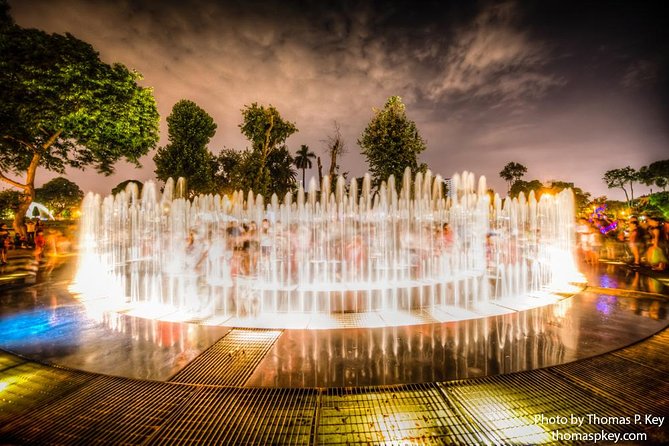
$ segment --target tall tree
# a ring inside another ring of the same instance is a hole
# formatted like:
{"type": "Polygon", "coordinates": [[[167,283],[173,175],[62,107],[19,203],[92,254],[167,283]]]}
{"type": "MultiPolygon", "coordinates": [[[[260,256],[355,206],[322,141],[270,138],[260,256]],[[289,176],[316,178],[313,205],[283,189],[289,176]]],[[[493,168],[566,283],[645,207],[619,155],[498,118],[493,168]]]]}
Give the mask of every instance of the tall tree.
{"type": "Polygon", "coordinates": [[[302,170],[302,185],[303,189],[306,189],[305,180],[305,170],[312,168],[312,163],[311,159],[317,157],[314,153],[310,151],[308,145],[301,145],[300,149],[298,150],[294,159],[294,163],[297,168],[302,170]]]}
{"type": "Polygon", "coordinates": [[[513,162],[509,162],[503,169],[499,174],[508,184],[508,188],[509,192],[511,191],[513,184],[521,179],[527,171],[527,168],[523,165],[519,163],[513,162]]]}
{"type": "MultiPolygon", "coordinates": [[[[230,149],[225,149],[220,154],[218,158],[219,171],[217,176],[221,191],[225,193],[231,193],[237,190],[247,191],[252,190],[258,194],[258,182],[257,173],[261,162],[257,152],[247,149],[240,152],[230,149]]],[[[266,161],[267,183],[263,184],[264,191],[262,195],[268,197],[275,193],[281,198],[287,191],[293,191],[296,186],[295,179],[296,173],[293,169],[294,160],[284,145],[273,150],[266,161]]]]}
{"type": "Polygon", "coordinates": [[[77,184],[63,177],[57,177],[44,184],[42,187],[36,189],[36,199],[47,207],[55,215],[66,217],[70,216],[70,212],[72,208],[79,207],[84,196],[83,192],[77,184]]]}
{"type": "Polygon", "coordinates": [[[215,158],[207,148],[209,141],[215,134],[217,126],[209,114],[192,101],[188,100],[180,100],[173,106],[171,114],[167,118],[169,143],[159,149],[154,157],[156,177],[165,182],[170,177],[174,178],[185,177],[190,195],[203,194],[213,192],[216,186],[215,182],[216,164],[215,158]]]}
{"type": "Polygon", "coordinates": [[[0,179],[23,191],[24,197],[14,220],[14,228],[24,234],[24,214],[35,197],[35,177],[39,167],[62,173],[66,167],[83,168],[91,165],[101,173],[110,174],[116,161],[124,159],[139,166],[139,158],[154,147],[158,139],[158,114],[152,91],[137,84],[141,76],[120,64],[109,65],[101,61],[97,52],[88,44],[70,35],[49,34],[35,29],[23,29],[2,19],[0,23],[0,150],[0,179]]]}
{"type": "Polygon", "coordinates": [[[345,143],[341,134],[339,122],[334,121],[334,133],[328,137],[326,142],[327,146],[327,150],[330,157],[330,162],[328,174],[330,178],[330,181],[334,181],[339,172],[339,158],[347,151],[345,143]]]}
{"type": "MultiPolygon", "coordinates": [[[[382,110],[375,110],[375,115],[365,129],[358,141],[362,153],[367,159],[374,187],[378,187],[382,181],[386,180],[390,175],[394,175],[396,179],[401,180],[407,166],[414,172],[427,169],[424,164],[418,166],[417,156],[426,149],[426,144],[419,134],[416,124],[407,118],[405,107],[399,96],[391,96],[382,110]]],[[[398,188],[401,184],[401,181],[397,181],[398,188]]]]}
{"type": "Polygon", "coordinates": [[[294,123],[284,120],[273,105],[266,107],[253,102],[250,106],[246,106],[242,111],[243,122],[239,126],[243,135],[251,142],[254,155],[258,160],[257,165],[258,169],[253,178],[253,190],[267,196],[271,181],[267,167],[267,160],[271,153],[282,146],[289,136],[298,131],[294,123]]]}
{"type": "Polygon", "coordinates": [[[669,160],[660,160],[652,163],[648,166],[641,167],[638,172],[638,180],[643,184],[647,186],[655,186],[661,188],[664,192],[669,182],[669,160]]]}
{"type": "Polygon", "coordinates": [[[621,188],[625,194],[628,205],[630,207],[634,198],[633,183],[637,180],[638,176],[637,171],[629,166],[618,169],[613,169],[605,172],[603,179],[609,189],[616,188],[621,188]],[[628,195],[627,187],[629,187],[630,192],[628,195]]]}

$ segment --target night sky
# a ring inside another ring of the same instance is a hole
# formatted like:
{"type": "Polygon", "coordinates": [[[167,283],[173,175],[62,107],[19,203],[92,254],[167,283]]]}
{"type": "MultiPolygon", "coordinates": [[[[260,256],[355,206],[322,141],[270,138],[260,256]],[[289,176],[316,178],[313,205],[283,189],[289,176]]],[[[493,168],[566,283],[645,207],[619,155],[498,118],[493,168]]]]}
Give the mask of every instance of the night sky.
{"type": "MultiPolygon", "coordinates": [[[[239,131],[242,107],[253,102],[275,105],[285,119],[295,122],[299,131],[286,141],[292,154],[304,143],[322,158],[326,170],[325,141],[338,121],[348,150],[341,164],[353,176],[360,176],[367,168],[356,141],[373,115],[373,107],[381,108],[389,96],[400,95],[429,147],[420,157],[435,172],[447,177],[465,169],[487,177],[490,185],[503,195],[507,187],[497,174],[509,160],[528,166],[527,179],[571,181],[594,196],[624,197],[621,191],[608,190],[600,178],[606,170],[630,165],[635,168],[669,157],[669,37],[669,15],[661,12],[660,2],[629,1],[427,2],[313,1],[185,1],[10,0],[12,16],[19,25],[60,33],[69,32],[94,46],[106,62],[120,62],[144,75],[143,85],[153,87],[161,116],[161,145],[166,143],[166,118],[177,100],[192,99],[213,117],[219,128],[209,147],[216,154],[224,147],[242,149],[249,145],[239,131]]],[[[153,179],[152,151],[139,171],[120,163],[114,176],[101,179],[93,172],[72,171],[72,177],[82,188],[106,194],[123,179],[153,179]]],[[[38,184],[55,176],[40,170],[38,184]]]]}

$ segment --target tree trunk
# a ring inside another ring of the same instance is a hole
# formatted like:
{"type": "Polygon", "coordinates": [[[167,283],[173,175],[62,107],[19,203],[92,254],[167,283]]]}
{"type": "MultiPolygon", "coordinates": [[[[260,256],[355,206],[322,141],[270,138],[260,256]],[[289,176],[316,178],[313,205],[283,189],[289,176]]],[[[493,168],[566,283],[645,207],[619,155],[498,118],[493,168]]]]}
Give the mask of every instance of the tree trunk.
{"type": "Polygon", "coordinates": [[[37,169],[42,158],[42,154],[48,151],[51,146],[60,136],[63,130],[59,130],[39,147],[32,147],[33,155],[27,170],[25,184],[21,185],[17,183],[12,183],[18,187],[23,188],[24,192],[24,198],[19,207],[14,219],[13,224],[14,230],[22,236],[26,238],[27,234],[25,223],[25,216],[28,209],[35,198],[35,178],[37,169]]]}
{"type": "Polygon", "coordinates": [[[317,156],[318,177],[319,179],[319,187],[323,186],[322,185],[323,178],[322,167],[321,158],[317,156]]]}
{"type": "Polygon", "coordinates": [[[303,185],[303,189],[306,189],[305,184],[305,170],[307,170],[303,167],[302,169],[303,173],[303,177],[302,181],[303,185]]]}
{"type": "Polygon", "coordinates": [[[35,198],[35,189],[34,184],[36,171],[42,156],[38,153],[35,153],[27,170],[26,177],[26,181],[23,186],[24,190],[24,196],[22,201],[19,206],[14,218],[13,225],[14,230],[23,237],[27,236],[25,224],[25,219],[26,213],[35,198]]]}
{"type": "Polygon", "coordinates": [[[621,187],[621,188],[625,194],[626,198],[626,201],[628,205],[628,208],[631,207],[631,203],[629,199],[629,196],[625,188],[623,187],[621,187]]]}

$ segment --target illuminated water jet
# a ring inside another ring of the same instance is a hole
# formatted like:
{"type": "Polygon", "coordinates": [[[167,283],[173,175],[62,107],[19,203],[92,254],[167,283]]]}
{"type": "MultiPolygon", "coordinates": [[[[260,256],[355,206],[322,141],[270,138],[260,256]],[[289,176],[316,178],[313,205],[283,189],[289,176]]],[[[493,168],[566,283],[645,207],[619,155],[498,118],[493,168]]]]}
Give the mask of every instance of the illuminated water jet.
{"type": "Polygon", "coordinates": [[[473,173],[455,174],[451,181],[452,190],[445,194],[442,179],[427,172],[413,178],[407,169],[398,192],[392,176],[373,193],[369,175],[348,184],[339,176],[332,191],[327,176],[319,190],[313,178],[306,193],[301,189],[280,199],[275,194],[266,204],[262,196],[240,191],[230,196],[198,196],[191,200],[185,199],[183,182],[168,181],[161,195],[152,182],[145,183],[141,197],[132,182],[124,192],[104,198],[88,193],[83,204],[80,265],[75,284],[81,295],[102,294],[110,303],[160,305],[199,320],[219,316],[254,319],[265,315],[325,315],[375,312],[390,316],[405,313],[470,310],[539,293],[558,282],[569,283],[575,271],[572,256],[574,210],[573,195],[569,190],[537,200],[533,194],[505,200],[487,195],[483,176],[476,182],[473,173]]]}

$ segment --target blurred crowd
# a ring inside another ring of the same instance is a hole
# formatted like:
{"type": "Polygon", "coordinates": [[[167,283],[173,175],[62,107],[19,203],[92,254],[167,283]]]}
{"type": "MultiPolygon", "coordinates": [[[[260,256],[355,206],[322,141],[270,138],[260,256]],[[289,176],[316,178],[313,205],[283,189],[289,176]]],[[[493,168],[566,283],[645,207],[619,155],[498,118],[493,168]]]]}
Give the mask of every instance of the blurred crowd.
{"type": "Polygon", "coordinates": [[[626,220],[613,220],[601,215],[579,219],[576,230],[577,234],[577,248],[583,259],[589,263],[595,263],[602,259],[625,262],[633,268],[647,267],[657,271],[665,271],[667,267],[667,256],[669,245],[669,222],[656,215],[631,216],[626,220]]]}
{"type": "Polygon", "coordinates": [[[25,234],[8,227],[5,223],[0,224],[0,266],[8,265],[11,250],[21,250],[31,252],[36,263],[45,265],[47,269],[52,269],[62,263],[67,255],[71,254],[73,249],[73,241],[76,231],[75,225],[64,227],[51,223],[45,224],[41,219],[27,219],[24,226],[25,234]]]}

